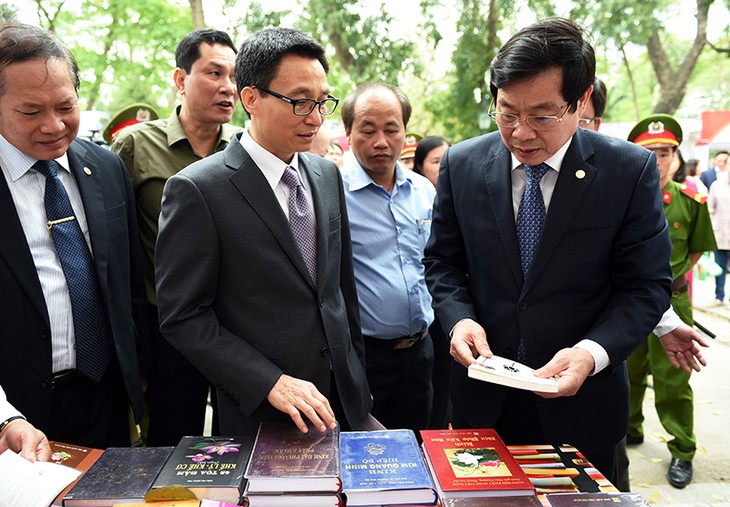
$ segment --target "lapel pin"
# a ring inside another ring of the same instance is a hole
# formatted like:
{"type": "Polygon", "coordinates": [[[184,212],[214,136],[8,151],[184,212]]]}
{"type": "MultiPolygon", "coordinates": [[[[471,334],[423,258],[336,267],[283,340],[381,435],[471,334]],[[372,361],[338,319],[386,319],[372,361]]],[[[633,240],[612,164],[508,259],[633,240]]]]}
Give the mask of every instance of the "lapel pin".
{"type": "Polygon", "coordinates": [[[83,169],[85,173],[85,174],[90,175],[92,174],[92,172],[90,168],[86,167],[83,168],[85,169],[83,169]]]}
{"type": "Polygon", "coordinates": [[[580,169],[575,172],[575,175],[577,179],[581,179],[585,178],[586,174],[584,170],[582,169],[580,169]]]}

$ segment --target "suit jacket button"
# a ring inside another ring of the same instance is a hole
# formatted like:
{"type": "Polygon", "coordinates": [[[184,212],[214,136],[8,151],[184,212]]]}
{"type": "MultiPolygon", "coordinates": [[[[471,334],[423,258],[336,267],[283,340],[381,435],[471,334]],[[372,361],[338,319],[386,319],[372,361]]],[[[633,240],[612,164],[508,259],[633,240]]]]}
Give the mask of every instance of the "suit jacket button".
{"type": "Polygon", "coordinates": [[[320,354],[322,357],[326,357],[328,354],[328,348],[325,346],[320,349],[320,354]]]}
{"type": "Polygon", "coordinates": [[[41,382],[40,386],[42,390],[47,390],[51,388],[51,383],[45,380],[41,382]]]}
{"type": "Polygon", "coordinates": [[[41,338],[46,341],[50,340],[50,334],[49,330],[43,330],[41,333],[41,338]]]}
{"type": "Polygon", "coordinates": [[[319,302],[319,306],[322,307],[324,306],[325,302],[324,298],[323,300],[322,298],[319,302]]]}
{"type": "Polygon", "coordinates": [[[519,307],[518,305],[519,310],[523,311],[527,309],[528,307],[528,303],[524,301],[522,301],[521,303],[520,301],[519,307]]]}

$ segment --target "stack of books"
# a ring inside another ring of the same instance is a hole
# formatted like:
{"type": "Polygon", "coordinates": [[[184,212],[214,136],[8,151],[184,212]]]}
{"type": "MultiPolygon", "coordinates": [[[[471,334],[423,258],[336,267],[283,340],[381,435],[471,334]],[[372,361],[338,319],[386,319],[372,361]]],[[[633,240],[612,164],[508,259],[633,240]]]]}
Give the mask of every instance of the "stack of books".
{"type": "Polygon", "coordinates": [[[438,499],[432,479],[421,452],[414,433],[407,429],[361,432],[343,432],[340,436],[340,449],[343,490],[348,506],[421,504],[422,505],[435,505],[438,499]]]}
{"type": "Polygon", "coordinates": [[[527,497],[522,501],[528,504],[540,505],[536,495],[535,488],[525,473],[510,453],[497,433],[492,429],[470,429],[466,430],[421,430],[423,451],[443,504],[448,505],[465,505],[469,502],[454,502],[455,499],[497,497],[527,497]]]}
{"type": "Polygon", "coordinates": [[[262,423],[258,431],[251,456],[245,475],[247,482],[245,493],[249,507],[320,507],[329,506],[338,507],[344,504],[341,496],[342,484],[340,476],[339,441],[340,434],[339,429],[322,432],[310,425],[307,433],[300,432],[290,421],[285,423],[262,423]]]}

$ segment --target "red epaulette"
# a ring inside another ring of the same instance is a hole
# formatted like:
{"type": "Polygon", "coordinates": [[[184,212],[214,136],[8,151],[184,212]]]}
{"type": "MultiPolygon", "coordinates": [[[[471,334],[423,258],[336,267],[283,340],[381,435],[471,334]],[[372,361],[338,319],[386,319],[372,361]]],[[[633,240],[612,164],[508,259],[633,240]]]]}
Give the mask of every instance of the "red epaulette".
{"type": "Polygon", "coordinates": [[[701,204],[705,204],[708,197],[702,193],[695,189],[690,187],[686,184],[682,183],[680,187],[682,193],[697,202],[701,204]]]}

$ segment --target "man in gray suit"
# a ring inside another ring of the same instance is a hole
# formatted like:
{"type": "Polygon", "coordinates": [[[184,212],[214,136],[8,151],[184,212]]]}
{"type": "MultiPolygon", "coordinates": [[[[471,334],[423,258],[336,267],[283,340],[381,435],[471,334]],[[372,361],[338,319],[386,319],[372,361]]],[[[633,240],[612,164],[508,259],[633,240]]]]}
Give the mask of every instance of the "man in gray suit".
{"type": "Polygon", "coordinates": [[[250,128],[234,137],[227,149],[189,166],[168,180],[164,190],[156,255],[157,292],[162,334],[217,386],[220,429],[223,434],[254,434],[260,421],[291,419],[305,432],[307,419],[321,432],[339,422],[343,428],[360,428],[372,405],[364,369],[364,356],[353,270],[348,221],[341,177],[335,164],[302,152],[309,150],[326,115],[333,113],[339,101],[331,96],[327,79],[328,64],[321,45],[299,30],[276,28],[259,31],[244,42],[236,58],[235,75],[241,101],[251,120],[250,128]]]}

